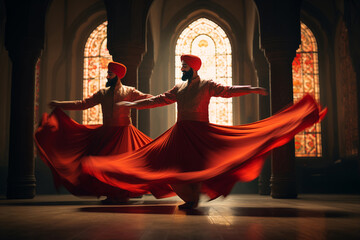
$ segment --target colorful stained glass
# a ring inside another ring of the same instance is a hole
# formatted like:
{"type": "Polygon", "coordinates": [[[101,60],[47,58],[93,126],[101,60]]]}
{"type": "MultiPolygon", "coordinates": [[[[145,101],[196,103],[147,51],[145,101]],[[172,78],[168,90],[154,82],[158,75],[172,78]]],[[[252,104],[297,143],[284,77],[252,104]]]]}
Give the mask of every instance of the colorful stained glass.
{"type": "MultiPolygon", "coordinates": [[[[177,41],[175,53],[175,79],[176,83],[181,82],[181,75],[182,77],[180,56],[183,54],[193,54],[199,56],[202,61],[202,66],[198,73],[202,79],[210,79],[225,85],[232,85],[232,54],[230,42],[226,34],[220,26],[205,18],[200,18],[189,25],[180,35],[177,41]]],[[[233,125],[232,104],[232,98],[212,98],[209,105],[209,120],[213,123],[225,125],[233,125]]]]}
{"type": "MultiPolygon", "coordinates": [[[[112,57],[109,53],[107,46],[107,21],[97,27],[90,35],[85,45],[84,56],[84,68],[83,91],[83,98],[89,97],[105,86],[106,82],[107,70],[107,66],[110,61],[112,61],[112,57]]],[[[100,105],[98,105],[91,108],[83,111],[83,124],[102,124],[102,113],[100,105]]]]}
{"type": "MultiPolygon", "coordinates": [[[[318,63],[318,53],[316,40],[312,32],[305,24],[301,23],[301,43],[300,48],[296,51],[296,56],[292,63],[293,81],[293,91],[294,101],[298,101],[300,99],[307,93],[312,94],[319,103],[320,99],[320,93],[318,63]]],[[[321,128],[321,124],[318,123],[295,135],[295,153],[296,157],[322,157],[321,128]]]]}

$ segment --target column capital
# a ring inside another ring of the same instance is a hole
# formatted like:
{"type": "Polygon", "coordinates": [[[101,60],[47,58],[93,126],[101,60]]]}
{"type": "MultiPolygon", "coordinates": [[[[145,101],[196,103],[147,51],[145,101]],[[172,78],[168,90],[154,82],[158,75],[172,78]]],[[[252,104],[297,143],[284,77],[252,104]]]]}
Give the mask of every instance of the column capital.
{"type": "Polygon", "coordinates": [[[33,55],[36,59],[39,57],[44,44],[45,20],[46,10],[50,0],[26,1],[20,4],[16,1],[6,0],[5,3],[7,19],[5,29],[5,46],[12,61],[16,60],[24,54],[33,55]]]}
{"type": "Polygon", "coordinates": [[[281,43],[275,45],[274,47],[270,47],[266,50],[265,51],[265,55],[270,64],[273,65],[277,63],[278,62],[289,62],[291,63],[296,55],[296,49],[289,47],[288,48],[286,47],[277,48],[277,46],[276,45],[280,45],[281,43]]]}
{"type": "Polygon", "coordinates": [[[38,59],[41,55],[42,50],[42,46],[40,42],[34,39],[27,39],[30,41],[27,41],[21,44],[20,43],[18,47],[12,47],[8,49],[8,53],[10,58],[13,63],[13,64],[25,61],[25,62],[30,63],[28,62],[33,63],[35,64],[38,59]]]}
{"type": "Polygon", "coordinates": [[[127,66],[134,66],[138,67],[142,61],[143,55],[145,51],[145,47],[141,46],[142,45],[130,44],[116,44],[118,45],[112,47],[111,50],[109,49],[110,54],[113,56],[114,61],[117,61],[123,63],[127,66]]]}
{"type": "Polygon", "coordinates": [[[274,0],[270,1],[266,0],[254,0],[258,10],[259,15],[260,35],[260,47],[264,50],[269,61],[274,60],[284,60],[288,58],[294,59],[296,51],[301,43],[300,14],[301,4],[302,0],[294,0],[290,1],[286,0],[274,0]]]}
{"type": "Polygon", "coordinates": [[[128,47],[132,45],[136,46],[136,48],[142,48],[142,54],[145,50],[146,38],[146,25],[149,9],[153,0],[124,0],[120,1],[116,0],[105,0],[105,4],[107,13],[108,25],[107,32],[108,38],[108,42],[107,42],[110,53],[115,51],[122,46],[128,47]]]}

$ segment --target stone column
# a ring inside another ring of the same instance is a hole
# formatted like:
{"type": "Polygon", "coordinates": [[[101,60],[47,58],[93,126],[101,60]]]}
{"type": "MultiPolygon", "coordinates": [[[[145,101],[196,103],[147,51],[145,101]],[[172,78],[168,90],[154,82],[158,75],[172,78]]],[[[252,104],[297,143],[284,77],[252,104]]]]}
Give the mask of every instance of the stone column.
{"type": "Polygon", "coordinates": [[[35,65],[43,47],[44,35],[44,19],[48,1],[41,1],[22,3],[20,4],[15,1],[10,0],[6,2],[6,10],[7,16],[5,45],[12,62],[12,74],[10,122],[9,157],[9,170],[8,175],[7,198],[12,199],[22,199],[33,198],[35,194],[34,157],[34,147],[33,143],[34,125],[34,98],[35,76],[35,65]]]}
{"type": "MultiPolygon", "coordinates": [[[[125,85],[132,86],[136,88],[138,87],[138,69],[145,51],[146,29],[147,16],[152,2],[152,0],[124,0],[120,1],[116,0],[105,0],[104,2],[106,7],[108,22],[108,46],[109,53],[113,56],[113,60],[125,64],[127,68],[127,73],[125,77],[122,81],[125,85]]],[[[137,126],[137,111],[132,109],[132,121],[134,126],[137,126]]]]}
{"type": "MultiPolygon", "coordinates": [[[[270,78],[271,114],[275,114],[282,109],[293,102],[292,69],[292,62],[300,43],[300,14],[301,0],[290,1],[284,0],[255,0],[259,12],[260,24],[261,48],[265,50],[265,54],[269,62],[270,78]]],[[[274,198],[297,198],[295,167],[295,154],[294,141],[291,142],[273,151],[271,165],[272,170],[271,177],[271,196],[274,198]]]]}
{"type": "MultiPolygon", "coordinates": [[[[284,44],[282,49],[271,49],[274,51],[267,51],[267,56],[269,60],[271,68],[270,67],[271,91],[271,114],[273,115],[280,111],[287,105],[293,102],[292,66],[292,62],[295,55],[296,49],[287,49],[284,44]]],[[[272,160],[271,164],[272,172],[270,181],[271,183],[271,196],[274,198],[297,198],[297,193],[295,169],[295,152],[294,141],[292,140],[287,144],[277,149],[272,152],[272,160]]]]}
{"type": "Polygon", "coordinates": [[[9,155],[9,165],[8,180],[7,197],[11,199],[16,198],[33,198],[35,194],[34,157],[33,135],[34,131],[34,87],[35,67],[36,61],[40,52],[30,51],[27,48],[26,52],[17,57],[12,57],[12,77],[11,100],[10,132],[9,155]]]}

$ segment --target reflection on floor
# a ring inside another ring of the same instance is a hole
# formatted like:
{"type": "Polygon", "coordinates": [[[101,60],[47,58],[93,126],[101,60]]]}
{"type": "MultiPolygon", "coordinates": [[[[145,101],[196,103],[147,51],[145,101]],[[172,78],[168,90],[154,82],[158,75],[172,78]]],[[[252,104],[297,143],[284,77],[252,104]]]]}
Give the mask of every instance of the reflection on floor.
{"type": "Polygon", "coordinates": [[[183,202],[176,197],[158,200],[149,195],[139,199],[132,199],[128,205],[101,205],[99,199],[79,198],[69,195],[49,195],[45,196],[38,196],[30,200],[7,200],[3,196],[0,200],[0,239],[120,239],[124,240],[131,239],[153,240],[170,239],[207,239],[252,239],[256,240],[265,239],[360,239],[360,195],[301,195],[296,199],[273,199],[269,196],[249,195],[230,195],[229,197],[208,202],[203,198],[199,208],[189,211],[182,211],[176,207],[183,202]]]}

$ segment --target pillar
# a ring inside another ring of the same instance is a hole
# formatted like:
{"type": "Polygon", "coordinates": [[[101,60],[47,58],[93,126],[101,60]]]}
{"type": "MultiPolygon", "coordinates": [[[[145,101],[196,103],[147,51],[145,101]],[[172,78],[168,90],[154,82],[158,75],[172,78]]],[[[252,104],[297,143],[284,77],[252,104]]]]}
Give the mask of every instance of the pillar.
{"type": "Polygon", "coordinates": [[[9,0],[5,2],[7,16],[5,45],[10,57],[12,64],[10,124],[9,155],[9,166],[7,188],[7,198],[12,199],[27,199],[35,197],[34,154],[33,136],[34,132],[34,99],[35,77],[35,65],[43,47],[44,37],[44,21],[48,0],[23,3],[20,4],[16,1],[9,0]]]}
{"type": "MultiPolygon", "coordinates": [[[[271,95],[271,114],[273,115],[280,111],[287,105],[293,102],[292,68],[292,61],[295,56],[291,51],[290,46],[287,48],[283,45],[281,49],[276,49],[273,51],[269,51],[266,53],[270,63],[271,95]]],[[[292,140],[287,144],[279,148],[272,151],[272,156],[271,167],[272,171],[270,180],[271,184],[271,196],[274,198],[296,198],[297,196],[295,168],[295,152],[294,141],[292,140]]]]}
{"type": "MultiPolygon", "coordinates": [[[[301,42],[300,35],[300,14],[301,0],[290,1],[284,0],[255,0],[258,9],[260,22],[260,33],[261,47],[264,51],[269,63],[270,77],[270,86],[271,114],[275,114],[293,102],[292,75],[292,61],[301,42]]],[[[271,163],[271,196],[274,198],[296,198],[297,196],[295,169],[295,151],[294,142],[292,141],[287,144],[274,150],[273,149],[271,163]]]]}

